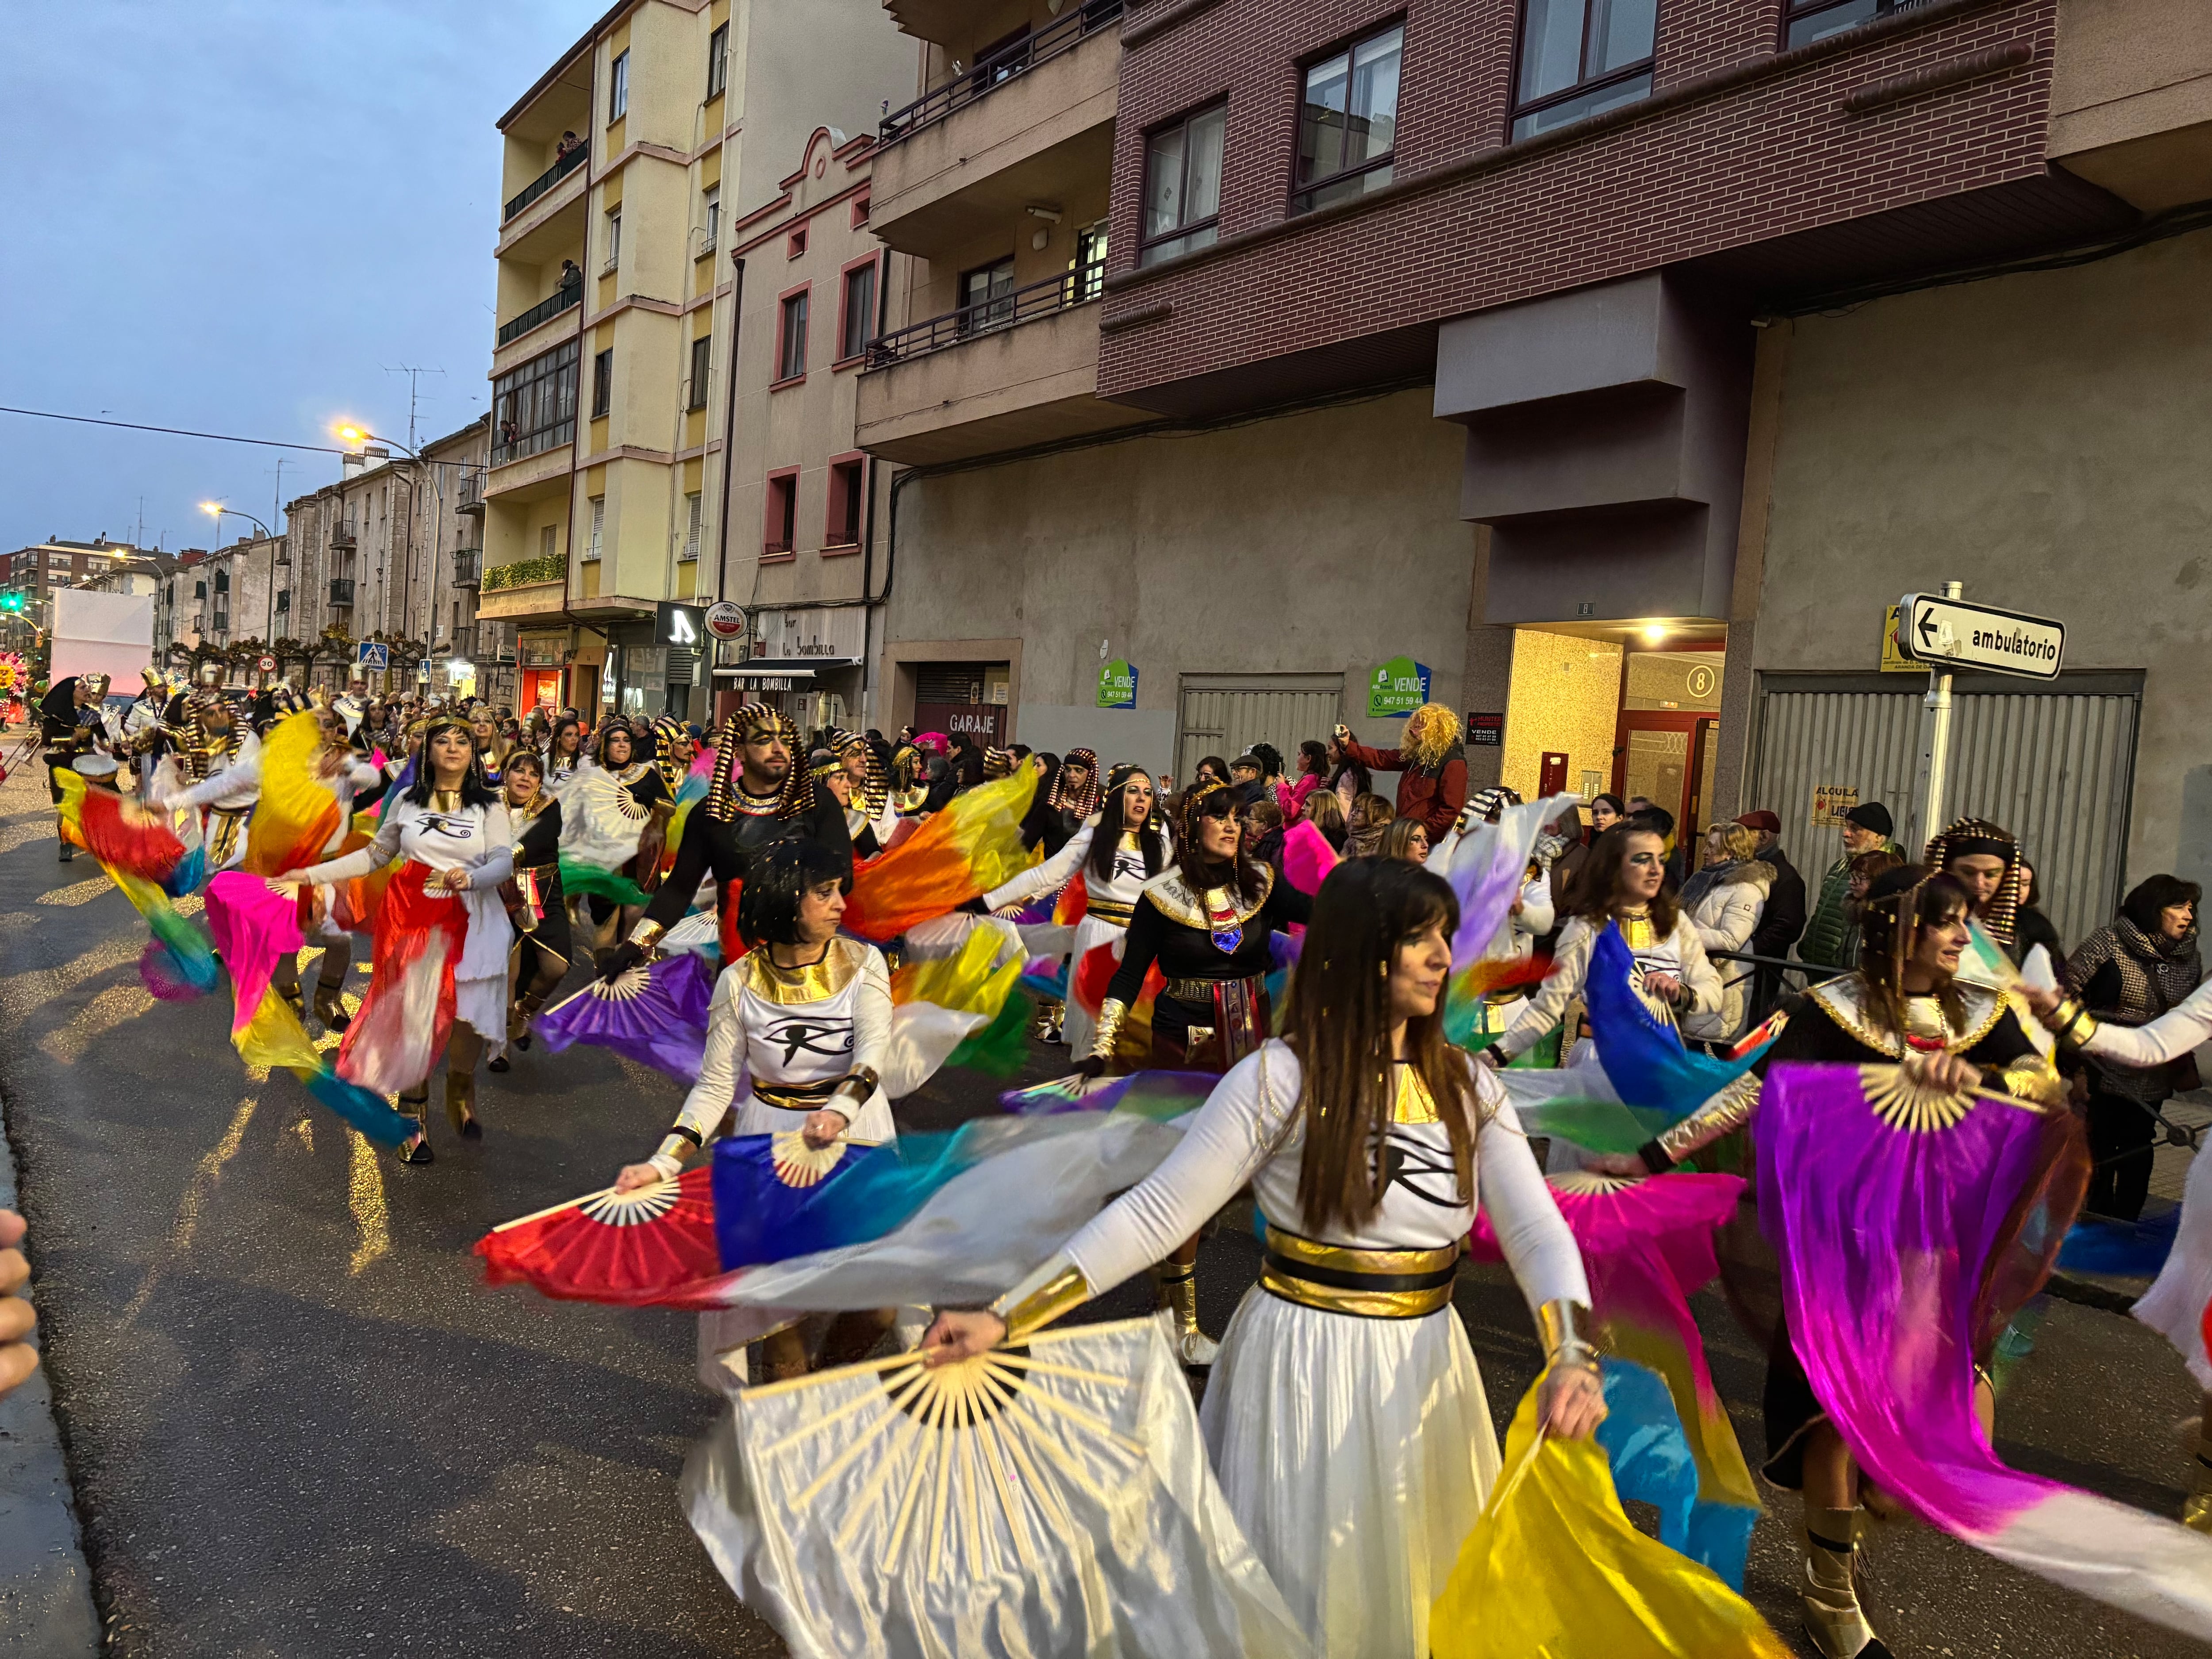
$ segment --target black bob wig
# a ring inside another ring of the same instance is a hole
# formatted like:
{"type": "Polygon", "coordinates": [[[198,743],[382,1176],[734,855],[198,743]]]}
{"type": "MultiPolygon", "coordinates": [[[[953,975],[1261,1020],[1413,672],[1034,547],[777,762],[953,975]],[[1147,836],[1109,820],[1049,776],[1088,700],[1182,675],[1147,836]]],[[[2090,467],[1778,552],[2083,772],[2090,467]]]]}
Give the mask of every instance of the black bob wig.
{"type": "Polygon", "coordinates": [[[799,905],[805,892],[823,881],[837,880],[842,892],[850,893],[853,876],[847,863],[811,837],[793,837],[770,843],[754,861],[745,875],[738,900],[738,926],[744,939],[755,945],[799,944],[799,905]]]}

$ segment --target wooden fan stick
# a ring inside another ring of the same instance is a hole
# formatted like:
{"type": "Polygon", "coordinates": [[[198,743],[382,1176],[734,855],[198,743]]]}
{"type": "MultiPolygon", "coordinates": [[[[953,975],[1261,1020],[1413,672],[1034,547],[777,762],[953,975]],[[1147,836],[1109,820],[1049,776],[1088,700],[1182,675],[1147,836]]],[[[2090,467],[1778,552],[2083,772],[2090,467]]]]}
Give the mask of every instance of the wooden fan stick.
{"type": "MultiPolygon", "coordinates": [[[[495,1226],[491,1231],[495,1234],[555,1215],[562,1212],[614,1194],[615,1188],[610,1187],[587,1194],[495,1226]]],[[[635,1189],[643,1192],[647,1188],[635,1189]]]]}

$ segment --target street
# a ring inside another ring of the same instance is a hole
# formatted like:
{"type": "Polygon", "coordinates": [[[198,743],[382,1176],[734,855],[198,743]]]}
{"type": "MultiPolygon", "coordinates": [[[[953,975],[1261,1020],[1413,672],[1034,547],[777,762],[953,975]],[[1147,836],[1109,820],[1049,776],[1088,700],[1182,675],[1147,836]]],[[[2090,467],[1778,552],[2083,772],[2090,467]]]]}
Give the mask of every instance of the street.
{"type": "MultiPolygon", "coordinates": [[[[689,1316],[553,1303],[479,1285],[471,1245],[489,1225],[600,1182],[671,1119],[676,1086],[595,1050],[528,1054],[483,1090],[484,1141],[465,1149],[435,1127],[436,1164],[404,1170],[346,1132],[289,1079],[249,1079],[226,1043],[227,995],[185,1005],[154,1003],[134,970],[143,927],[88,859],[57,864],[40,778],[25,772],[0,787],[0,1006],[7,1023],[0,1077],[29,1221],[46,1345],[101,1613],[117,1654],[165,1656],[769,1655],[781,1645],[722,1586],[678,1512],[673,1478],[717,1407],[696,1382],[689,1316]]],[[[2000,1413],[2002,1449],[2017,1465],[2164,1512],[2178,1507],[2183,1458],[2172,1426],[2194,1403],[2187,1377],[2161,1339],[2113,1315],[2053,1301],[2000,1413]]],[[[1869,1549],[1883,1634],[1898,1654],[2182,1656],[2196,1645],[2007,1569],[1922,1528],[1895,1526],[1869,1549]]],[[[1499,1269],[1466,1272],[1458,1293],[1501,1429],[1537,1360],[1530,1322],[1499,1269]]],[[[1757,1533],[1748,1593],[1778,1629],[1795,1635],[1793,1501],[1779,1498],[1757,1533]]],[[[1759,1359],[1710,1294],[1699,1307],[1717,1376],[1756,1461],[1759,1359]]],[[[1225,1224],[1201,1256],[1204,1318],[1217,1331],[1258,1267],[1250,1237],[1225,1224]]],[[[907,1104],[910,1127],[939,1127],[989,1107],[995,1081],[955,1075],[907,1104]]],[[[1121,1317],[1142,1301],[1131,1285],[1093,1311],[1121,1317]]],[[[1064,1051],[1039,1048],[1030,1075],[1050,1076],[1064,1051]]]]}

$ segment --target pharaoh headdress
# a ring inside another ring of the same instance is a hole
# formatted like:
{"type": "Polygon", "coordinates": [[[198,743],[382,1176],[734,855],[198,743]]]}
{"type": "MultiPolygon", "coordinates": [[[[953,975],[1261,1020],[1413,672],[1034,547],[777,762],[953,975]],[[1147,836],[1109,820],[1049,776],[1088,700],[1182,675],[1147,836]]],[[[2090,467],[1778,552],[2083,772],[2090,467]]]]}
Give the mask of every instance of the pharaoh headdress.
{"type": "Polygon", "coordinates": [[[689,734],[683,723],[672,715],[663,714],[652,723],[652,740],[655,748],[654,763],[672,799],[681,789],[690,764],[689,734]]]}
{"type": "Polygon", "coordinates": [[[881,816],[890,793],[890,781],[885,775],[880,757],[863,736],[834,726],[828,732],[829,748],[842,760],[857,752],[865,757],[866,771],[865,781],[856,791],[856,801],[872,822],[881,816]]]}
{"type": "Polygon", "coordinates": [[[1996,893],[1978,920],[2001,945],[2009,947],[2014,940],[2017,912],[2021,902],[2021,874],[2018,844],[2009,831],[1978,817],[1961,817],[1928,841],[1923,861],[1934,872],[1946,872],[1953,858],[1984,854],[2000,858],[2007,867],[1996,893]]]}
{"type": "Polygon", "coordinates": [[[811,808],[815,801],[813,779],[799,755],[798,732],[791,721],[781,712],[767,705],[757,702],[740,705],[724,720],[715,741],[717,752],[708,794],[699,808],[712,821],[726,823],[743,811],[738,781],[742,775],[741,750],[748,738],[773,733],[781,739],[793,761],[773,809],[778,817],[793,817],[811,808]]]}
{"type": "Polygon", "coordinates": [[[1094,750],[1079,747],[1067,750],[1047,800],[1049,806],[1074,814],[1079,819],[1086,819],[1099,809],[1103,793],[1097,758],[1094,750]],[[1069,768],[1080,767],[1085,769],[1085,781],[1079,788],[1071,787],[1069,768]]]}

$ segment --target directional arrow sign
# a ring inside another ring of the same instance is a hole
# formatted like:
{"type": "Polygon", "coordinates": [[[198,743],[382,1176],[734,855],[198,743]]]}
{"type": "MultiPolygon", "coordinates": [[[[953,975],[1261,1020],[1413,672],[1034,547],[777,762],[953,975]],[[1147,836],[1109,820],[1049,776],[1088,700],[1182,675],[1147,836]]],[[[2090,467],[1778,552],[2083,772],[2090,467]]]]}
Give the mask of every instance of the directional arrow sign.
{"type": "Polygon", "coordinates": [[[1900,600],[1897,640],[1905,654],[1915,660],[1939,667],[1995,672],[2045,680],[2055,679],[2060,672],[2064,637],[2064,624],[2053,620],[1936,595],[1909,594],[1900,600]]]}

